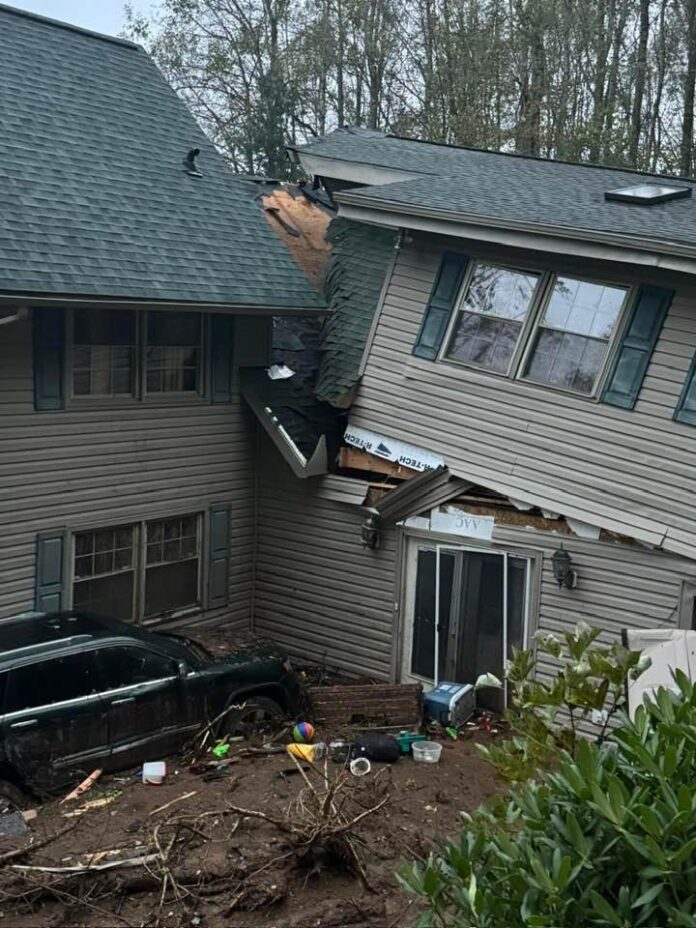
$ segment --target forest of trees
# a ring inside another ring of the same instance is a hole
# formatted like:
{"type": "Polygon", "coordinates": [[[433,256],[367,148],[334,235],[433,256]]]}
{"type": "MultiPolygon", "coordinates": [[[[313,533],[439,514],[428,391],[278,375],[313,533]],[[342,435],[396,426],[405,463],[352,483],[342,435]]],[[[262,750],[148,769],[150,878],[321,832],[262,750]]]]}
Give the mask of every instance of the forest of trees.
{"type": "Polygon", "coordinates": [[[694,116],[696,85],[696,0],[160,0],[159,14],[151,20],[129,14],[128,35],[144,43],[235,170],[281,177],[290,170],[282,148],[349,123],[437,141],[693,176],[695,171],[694,116]]]}

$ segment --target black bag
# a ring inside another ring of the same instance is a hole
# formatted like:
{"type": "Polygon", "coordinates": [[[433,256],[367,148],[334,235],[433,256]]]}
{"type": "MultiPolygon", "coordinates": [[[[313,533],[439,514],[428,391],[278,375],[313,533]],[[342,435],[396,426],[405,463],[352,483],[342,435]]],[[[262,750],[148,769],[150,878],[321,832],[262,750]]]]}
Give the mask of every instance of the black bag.
{"type": "Polygon", "coordinates": [[[400,756],[400,749],[397,740],[391,735],[379,733],[369,733],[358,737],[353,744],[352,754],[353,758],[363,756],[373,761],[391,763],[396,762],[400,756]]]}

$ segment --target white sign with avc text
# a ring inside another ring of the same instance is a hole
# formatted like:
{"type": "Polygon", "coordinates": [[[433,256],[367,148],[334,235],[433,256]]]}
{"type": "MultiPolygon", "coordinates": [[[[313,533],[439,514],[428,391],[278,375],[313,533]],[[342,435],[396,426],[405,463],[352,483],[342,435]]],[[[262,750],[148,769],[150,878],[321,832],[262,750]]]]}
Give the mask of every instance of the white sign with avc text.
{"type": "Polygon", "coordinates": [[[431,510],[430,529],[434,532],[459,535],[480,540],[491,541],[496,520],[492,516],[476,515],[450,506],[447,511],[431,510]]]}

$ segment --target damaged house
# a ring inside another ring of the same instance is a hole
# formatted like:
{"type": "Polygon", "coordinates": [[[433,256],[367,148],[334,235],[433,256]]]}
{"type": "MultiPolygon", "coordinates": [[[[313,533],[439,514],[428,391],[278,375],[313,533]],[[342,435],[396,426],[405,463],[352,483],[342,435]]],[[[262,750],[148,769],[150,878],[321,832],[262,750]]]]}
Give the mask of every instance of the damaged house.
{"type": "Polygon", "coordinates": [[[275,640],[303,658],[389,682],[472,681],[480,672],[500,672],[511,647],[531,644],[537,630],[558,632],[584,619],[613,640],[626,628],[694,627],[696,523],[691,512],[696,444],[696,207],[692,181],[417,142],[359,129],[342,129],[289,153],[314,184],[302,190],[233,175],[141,48],[0,6],[0,44],[6,88],[0,112],[0,465],[2,484],[0,615],[76,608],[143,623],[225,623],[275,640]]]}
{"type": "Polygon", "coordinates": [[[583,620],[603,629],[605,642],[617,639],[625,628],[694,627],[696,522],[691,511],[696,443],[696,205],[693,181],[417,142],[359,129],[341,129],[290,154],[331,194],[338,208],[326,294],[333,311],[326,324],[315,392],[347,422],[338,475],[298,480],[269,443],[261,457],[254,617],[257,629],[316,659],[398,681],[471,680],[484,671],[500,673],[511,646],[530,645],[536,631],[560,632],[583,620]]]}

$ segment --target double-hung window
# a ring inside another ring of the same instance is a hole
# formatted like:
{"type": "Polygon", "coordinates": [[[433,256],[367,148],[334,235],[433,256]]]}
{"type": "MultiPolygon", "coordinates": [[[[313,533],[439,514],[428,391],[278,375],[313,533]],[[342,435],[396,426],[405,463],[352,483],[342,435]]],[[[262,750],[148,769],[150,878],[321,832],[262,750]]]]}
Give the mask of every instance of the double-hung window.
{"type": "Polygon", "coordinates": [[[72,317],[72,343],[69,355],[73,396],[77,398],[94,397],[137,397],[203,393],[202,347],[203,341],[203,317],[200,313],[171,311],[152,311],[142,314],[129,310],[76,309],[72,317]]]}
{"type": "Polygon", "coordinates": [[[617,330],[628,295],[628,288],[572,278],[566,275],[552,275],[503,267],[484,262],[472,262],[442,353],[442,358],[492,372],[589,395],[595,395],[606,364],[612,340],[617,330]]]}
{"type": "Polygon", "coordinates": [[[200,534],[201,517],[198,513],[132,524],[79,532],[74,535],[72,588],[73,592],[73,608],[129,621],[142,616],[147,620],[200,604],[201,539],[200,534]]]}

